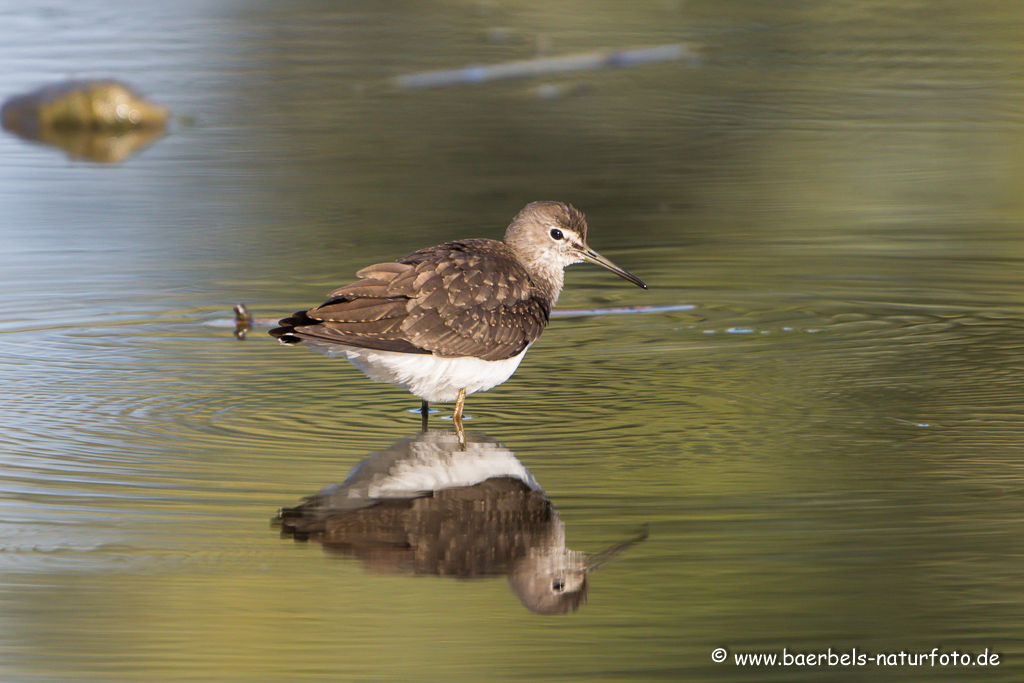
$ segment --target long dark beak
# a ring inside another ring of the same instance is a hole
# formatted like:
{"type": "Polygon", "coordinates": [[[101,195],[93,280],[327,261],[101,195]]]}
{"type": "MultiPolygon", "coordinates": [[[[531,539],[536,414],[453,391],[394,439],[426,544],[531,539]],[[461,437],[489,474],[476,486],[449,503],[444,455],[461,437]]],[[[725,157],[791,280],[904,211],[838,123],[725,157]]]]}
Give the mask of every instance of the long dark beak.
{"type": "Polygon", "coordinates": [[[599,254],[588,247],[579,249],[578,254],[584,261],[598,265],[614,273],[640,287],[646,289],[648,288],[646,284],[638,278],[599,254]]]}
{"type": "Polygon", "coordinates": [[[596,554],[587,556],[587,570],[592,571],[596,570],[605,564],[610,560],[630,547],[647,539],[648,535],[648,529],[645,523],[632,538],[619,542],[596,554]]]}

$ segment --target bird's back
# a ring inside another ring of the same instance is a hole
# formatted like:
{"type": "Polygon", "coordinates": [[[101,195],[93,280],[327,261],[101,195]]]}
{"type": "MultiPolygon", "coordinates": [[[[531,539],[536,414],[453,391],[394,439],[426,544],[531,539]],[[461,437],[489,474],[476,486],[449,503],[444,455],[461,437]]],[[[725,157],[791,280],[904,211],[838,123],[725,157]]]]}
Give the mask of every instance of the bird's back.
{"type": "Polygon", "coordinates": [[[518,355],[539,337],[548,321],[552,303],[534,288],[529,275],[503,242],[485,239],[468,239],[419,250],[394,262],[372,265],[357,272],[362,279],[331,292],[328,302],[285,319],[270,333],[289,344],[306,340],[405,353],[428,353],[444,357],[474,356],[486,360],[504,360],[518,355]]]}

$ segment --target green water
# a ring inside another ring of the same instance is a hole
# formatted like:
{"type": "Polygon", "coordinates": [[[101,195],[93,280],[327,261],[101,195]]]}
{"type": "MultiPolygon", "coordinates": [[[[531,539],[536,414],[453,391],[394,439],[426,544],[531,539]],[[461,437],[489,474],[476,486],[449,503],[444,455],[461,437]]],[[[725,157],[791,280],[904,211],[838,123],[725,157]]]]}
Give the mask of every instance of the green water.
{"type": "Polygon", "coordinates": [[[739,1],[684,3],[191,3],[181,7],[100,3],[0,10],[0,95],[6,97],[70,76],[122,78],[182,117],[167,136],[117,165],[72,162],[55,149],[0,135],[0,384],[0,680],[13,681],[937,680],[1018,681],[1024,669],[1024,499],[1022,142],[1024,13],[1012,3],[799,2],[776,5],[739,1]],[[313,353],[281,347],[260,328],[239,342],[226,324],[237,301],[267,319],[315,304],[363,266],[458,237],[497,237],[521,205],[540,198],[570,201],[588,214],[591,246],[649,283],[646,293],[590,265],[570,268],[561,308],[694,304],[673,314],[556,317],[509,382],[468,401],[466,429],[504,444],[534,475],[563,521],[570,548],[594,553],[647,527],[650,535],[592,574],[587,603],[573,615],[541,617],[523,608],[503,578],[461,579],[378,572],[358,559],[279,537],[270,517],[345,475],[360,460],[418,431],[417,399],[313,353]],[[408,73],[553,55],[682,42],[702,47],[702,66],[674,63],[421,91],[391,90],[385,80],[408,73]],[[738,666],[736,653],[929,652],[999,653],[998,666],[738,666]],[[544,84],[560,86],[560,97],[537,97],[544,84]]]}

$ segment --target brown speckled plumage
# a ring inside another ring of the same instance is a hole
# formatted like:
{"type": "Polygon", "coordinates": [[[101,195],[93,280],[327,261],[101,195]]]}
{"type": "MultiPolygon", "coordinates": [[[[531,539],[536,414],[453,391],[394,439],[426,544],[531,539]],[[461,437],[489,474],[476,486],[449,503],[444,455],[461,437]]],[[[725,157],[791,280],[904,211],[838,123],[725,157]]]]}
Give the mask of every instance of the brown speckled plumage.
{"type": "Polygon", "coordinates": [[[283,320],[271,334],[280,337],[286,334],[366,348],[409,353],[431,353],[445,357],[473,356],[488,360],[501,360],[517,355],[538,338],[548,321],[552,303],[533,288],[530,277],[503,242],[485,239],[474,239],[451,242],[412,253],[395,262],[374,265],[357,272],[361,280],[332,291],[329,300],[318,307],[283,320]]]}

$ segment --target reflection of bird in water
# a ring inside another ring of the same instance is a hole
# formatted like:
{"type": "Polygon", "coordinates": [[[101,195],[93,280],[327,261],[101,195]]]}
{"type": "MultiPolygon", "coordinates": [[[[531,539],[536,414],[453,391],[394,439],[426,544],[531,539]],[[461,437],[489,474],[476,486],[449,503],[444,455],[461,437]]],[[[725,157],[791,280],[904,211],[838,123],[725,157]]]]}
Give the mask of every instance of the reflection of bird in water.
{"type": "Polygon", "coordinates": [[[300,540],[312,539],[331,549],[361,558],[370,570],[385,573],[431,574],[467,578],[507,575],[512,589],[529,610],[550,615],[578,609],[587,596],[589,572],[632,543],[641,540],[641,536],[593,556],[566,548],[564,524],[532,475],[508,449],[482,435],[466,434],[463,447],[456,431],[434,430],[401,440],[385,451],[374,453],[353,468],[343,483],[323,489],[296,508],[283,508],[276,519],[284,534],[300,540]]]}

